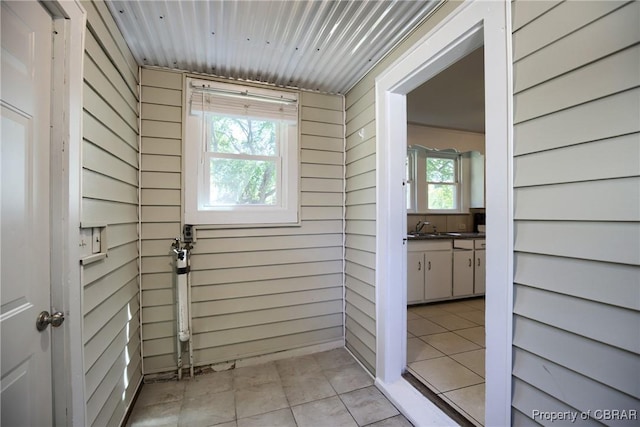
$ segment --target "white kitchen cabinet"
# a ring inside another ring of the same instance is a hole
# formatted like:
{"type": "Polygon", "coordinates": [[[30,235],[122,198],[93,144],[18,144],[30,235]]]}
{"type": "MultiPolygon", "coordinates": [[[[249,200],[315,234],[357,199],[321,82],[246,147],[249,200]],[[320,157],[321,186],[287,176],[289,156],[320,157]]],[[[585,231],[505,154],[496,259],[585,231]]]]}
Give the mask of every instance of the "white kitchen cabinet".
{"type": "Polygon", "coordinates": [[[409,251],[407,254],[407,300],[408,304],[422,302],[424,299],[424,252],[413,252],[409,251]]]}
{"type": "Polygon", "coordinates": [[[474,253],[473,249],[464,249],[462,250],[454,250],[453,255],[453,297],[472,295],[474,292],[474,253]]]}
{"type": "Polygon", "coordinates": [[[407,256],[407,300],[408,304],[424,302],[431,300],[450,298],[452,294],[452,240],[417,240],[409,242],[407,256]]]}
{"type": "Polygon", "coordinates": [[[425,277],[424,294],[425,300],[432,300],[452,297],[452,250],[440,250],[425,252],[425,277]]]}
{"type": "Polygon", "coordinates": [[[485,293],[486,285],[486,268],[485,261],[486,249],[475,249],[474,281],[474,294],[480,295],[485,293]]]}

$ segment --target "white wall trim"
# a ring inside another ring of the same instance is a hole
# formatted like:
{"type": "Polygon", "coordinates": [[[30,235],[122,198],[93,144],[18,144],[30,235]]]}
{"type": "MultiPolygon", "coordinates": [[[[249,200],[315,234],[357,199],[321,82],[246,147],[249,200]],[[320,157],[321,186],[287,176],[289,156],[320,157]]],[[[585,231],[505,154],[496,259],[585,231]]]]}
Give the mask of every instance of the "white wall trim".
{"type": "MultiPolygon", "coordinates": [[[[397,283],[406,283],[406,246],[403,241],[406,231],[405,191],[402,185],[406,144],[406,94],[484,43],[485,49],[485,92],[492,95],[485,100],[487,179],[487,193],[486,204],[488,237],[487,259],[486,340],[486,425],[509,425],[511,420],[511,373],[513,265],[512,138],[511,39],[511,15],[510,2],[490,2],[475,0],[461,6],[376,78],[377,172],[376,272],[377,358],[376,363],[377,383],[399,407],[408,410],[417,404],[403,390],[408,385],[400,376],[406,365],[406,292],[398,292],[397,283]]],[[[441,416],[440,410],[436,408],[410,415],[417,425],[428,425],[432,417],[441,416]]]]}
{"type": "Polygon", "coordinates": [[[82,142],[82,110],[83,64],[86,21],[86,13],[79,1],[56,0],[44,3],[52,14],[56,36],[53,43],[54,52],[52,86],[52,160],[51,181],[53,198],[51,215],[52,227],[52,260],[51,305],[66,313],[63,327],[52,331],[53,341],[52,364],[53,368],[54,424],[59,425],[84,426],[86,408],[82,325],[83,321],[81,272],[79,247],[80,233],[82,142]]]}

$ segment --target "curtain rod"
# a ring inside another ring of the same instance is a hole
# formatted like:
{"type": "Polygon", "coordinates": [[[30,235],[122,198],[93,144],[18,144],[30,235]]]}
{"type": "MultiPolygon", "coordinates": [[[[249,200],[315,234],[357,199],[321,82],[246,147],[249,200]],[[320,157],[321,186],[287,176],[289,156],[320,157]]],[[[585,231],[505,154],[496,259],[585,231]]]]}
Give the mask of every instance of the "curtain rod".
{"type": "Polygon", "coordinates": [[[244,99],[252,99],[267,102],[289,105],[297,105],[298,101],[294,99],[264,95],[252,94],[247,91],[235,91],[215,88],[191,84],[192,90],[196,91],[209,92],[230,97],[244,99]]]}

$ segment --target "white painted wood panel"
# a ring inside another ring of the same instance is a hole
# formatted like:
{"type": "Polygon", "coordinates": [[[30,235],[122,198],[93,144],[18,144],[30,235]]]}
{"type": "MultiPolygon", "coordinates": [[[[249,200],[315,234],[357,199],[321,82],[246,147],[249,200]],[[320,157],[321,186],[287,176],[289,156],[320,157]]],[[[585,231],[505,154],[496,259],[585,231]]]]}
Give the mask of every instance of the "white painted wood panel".
{"type": "Polygon", "coordinates": [[[126,204],[101,200],[84,198],[82,201],[82,216],[81,220],[83,223],[96,224],[109,224],[130,223],[132,216],[137,216],[137,205],[126,204]]]}
{"type": "MultiPolygon", "coordinates": [[[[375,271],[375,254],[371,251],[371,247],[368,247],[366,251],[356,249],[351,247],[348,244],[345,253],[345,260],[353,263],[358,264],[371,269],[375,271]]],[[[349,238],[354,236],[350,234],[349,238]]]]}
{"type": "Polygon", "coordinates": [[[548,114],[599,98],[634,88],[640,85],[640,45],[617,53],[528,90],[514,96],[514,123],[518,123],[548,114]]]}
{"type": "Polygon", "coordinates": [[[97,119],[101,123],[110,130],[135,149],[137,149],[137,127],[133,127],[108,105],[92,87],[85,83],[83,90],[84,109],[97,119]]]}
{"type": "Polygon", "coordinates": [[[635,265],[640,265],[640,224],[632,222],[575,222],[553,221],[517,221],[515,227],[515,252],[525,252],[616,263],[635,265]]]}
{"type": "Polygon", "coordinates": [[[281,322],[286,322],[325,316],[331,313],[342,315],[342,302],[339,298],[338,300],[314,302],[308,304],[285,307],[279,307],[262,310],[259,317],[251,312],[238,313],[203,317],[193,319],[193,327],[201,333],[224,331],[239,328],[243,328],[281,322]]]}
{"type": "Polygon", "coordinates": [[[547,390],[548,394],[578,411],[585,411],[606,408],[625,409],[629,410],[638,408],[638,399],[610,388],[602,384],[584,377],[570,370],[564,368],[552,362],[520,350],[516,350],[514,354],[514,376],[541,390],[547,390]]]}
{"type": "Polygon", "coordinates": [[[182,108],[175,106],[162,105],[158,104],[142,103],[141,106],[142,109],[141,114],[144,119],[148,120],[181,123],[182,119],[182,108]]]}
{"type": "Polygon", "coordinates": [[[315,135],[300,135],[300,145],[301,149],[315,149],[328,151],[332,151],[342,153],[344,150],[344,142],[343,138],[339,137],[339,138],[319,136],[315,135]]]}
{"type": "Polygon", "coordinates": [[[557,0],[549,1],[541,0],[537,1],[517,0],[512,2],[512,29],[515,31],[554,7],[560,4],[561,2],[557,0]]]}
{"type": "Polygon", "coordinates": [[[180,222],[180,207],[174,206],[142,206],[141,213],[142,221],[146,223],[149,222],[180,222]]]}
{"type": "Polygon", "coordinates": [[[180,157],[181,153],[181,140],[177,139],[142,137],[141,151],[146,154],[167,155],[180,157]]]}
{"type": "MultiPolygon", "coordinates": [[[[526,220],[530,219],[543,220],[603,221],[634,221],[640,217],[640,175],[639,177],[560,184],[520,188],[515,191],[515,199],[516,205],[514,217],[518,220],[526,220]]],[[[548,175],[553,171],[547,170],[548,175]]]]}
{"type": "Polygon", "coordinates": [[[306,120],[319,122],[336,124],[340,125],[344,122],[342,110],[330,110],[305,106],[301,107],[301,119],[306,120]]]}
{"type": "Polygon", "coordinates": [[[138,166],[138,161],[136,149],[124,141],[112,131],[107,128],[94,117],[86,112],[83,115],[83,130],[84,146],[88,143],[92,143],[116,157],[137,168],[138,166]]]}
{"type": "Polygon", "coordinates": [[[351,150],[356,146],[376,136],[376,124],[374,120],[361,128],[356,130],[358,131],[347,136],[346,143],[347,150],[351,150]]]}
{"type": "Polygon", "coordinates": [[[514,33],[513,40],[514,53],[512,58],[516,61],[542,48],[546,47],[555,41],[562,38],[571,33],[624,5],[625,1],[594,1],[583,4],[569,1],[561,4],[544,14],[537,17],[537,19],[514,33]]]}
{"type": "Polygon", "coordinates": [[[514,152],[516,156],[536,152],[624,135],[640,131],[640,123],[637,119],[640,114],[640,88],[631,90],[588,102],[556,113],[518,124],[514,129],[514,152]],[[601,126],[604,122],[608,126],[601,126]]]}
{"type": "Polygon", "coordinates": [[[299,227],[276,227],[254,228],[249,229],[245,228],[231,229],[213,229],[201,228],[197,229],[197,239],[204,239],[226,237],[242,237],[275,236],[305,235],[326,234],[342,233],[342,222],[339,218],[338,220],[315,221],[309,221],[303,222],[299,227]]]}
{"type": "Polygon", "coordinates": [[[108,175],[114,178],[138,187],[138,173],[137,168],[125,162],[106,151],[91,143],[85,142],[83,145],[83,168],[87,170],[91,170],[99,173],[103,175],[108,175]]]}
{"type": "MultiPolygon", "coordinates": [[[[191,277],[193,286],[223,284],[227,284],[232,287],[236,287],[236,284],[244,281],[249,282],[254,282],[268,281],[273,279],[296,278],[305,278],[309,276],[342,273],[342,260],[331,260],[329,261],[317,261],[298,264],[293,264],[284,269],[279,265],[255,266],[236,268],[226,268],[221,270],[217,270],[214,275],[210,270],[193,271],[191,277]]],[[[224,288],[220,288],[220,292],[225,292],[224,288]]]]}
{"type": "Polygon", "coordinates": [[[514,313],[521,316],[585,337],[637,354],[640,350],[640,336],[637,332],[640,326],[640,316],[637,311],[621,309],[596,302],[579,299],[520,285],[515,287],[514,298],[514,313]],[[589,321],[598,318],[598,322],[589,321]]]}
{"type": "Polygon", "coordinates": [[[141,126],[141,134],[146,137],[167,138],[180,139],[182,135],[182,128],[181,123],[154,120],[142,119],[141,126]]]}
{"type": "Polygon", "coordinates": [[[182,90],[176,90],[147,86],[143,83],[141,90],[141,102],[146,103],[154,104],[169,105],[178,107],[182,107],[182,90]]]}
{"type": "Polygon", "coordinates": [[[83,197],[104,200],[110,200],[124,203],[137,204],[138,200],[138,191],[137,186],[132,185],[92,171],[85,169],[82,173],[83,186],[82,187],[83,197]]]}
{"type": "MultiPolygon", "coordinates": [[[[346,285],[348,289],[363,297],[369,301],[374,301],[375,297],[375,289],[374,284],[368,283],[363,282],[351,276],[347,276],[346,281],[346,285]]],[[[371,305],[369,303],[365,303],[365,306],[369,307],[371,305]]]]}
{"type": "Polygon", "coordinates": [[[177,173],[181,172],[181,158],[177,156],[167,155],[143,154],[141,160],[141,170],[145,171],[166,172],[172,172],[177,173]]]}
{"type": "Polygon", "coordinates": [[[519,156],[514,159],[514,166],[517,172],[514,178],[514,186],[516,187],[562,183],[640,176],[640,133],[635,133],[599,141],[530,154],[525,156],[519,156]],[[537,173],[541,170],[547,170],[544,175],[537,173]],[[620,153],[626,153],[622,157],[620,153]]]}
{"type": "Polygon", "coordinates": [[[84,286],[83,295],[83,314],[90,312],[117,291],[123,283],[127,283],[137,277],[138,271],[136,260],[131,260],[130,262],[115,270],[84,286]]]}
{"type": "Polygon", "coordinates": [[[318,93],[306,92],[301,92],[301,104],[304,106],[319,108],[330,110],[342,111],[343,107],[343,96],[338,96],[318,93]]]}
{"type": "MultiPolygon", "coordinates": [[[[536,52],[518,61],[514,65],[515,86],[514,93],[520,92],[535,85],[585,65],[595,59],[602,58],[617,51],[628,47],[640,41],[640,27],[637,22],[640,14],[640,4],[636,2],[631,2],[626,5],[599,19],[592,24],[577,30],[542,50],[536,52]],[[610,28],[617,28],[615,32],[611,32],[610,28]],[[589,45],[589,50],[583,47],[589,45]],[[573,52],[567,56],[566,52],[573,52]],[[539,64],[545,64],[542,68],[539,64]]],[[[540,41],[536,34],[535,42],[540,41]]],[[[593,2],[589,4],[596,4],[599,2],[593,2]]],[[[609,5],[614,3],[609,1],[609,5]]]]}
{"type": "MultiPolygon", "coordinates": [[[[576,409],[549,395],[544,393],[521,380],[514,377],[513,392],[513,407],[518,410],[513,412],[518,413],[512,419],[512,424],[518,426],[527,426],[554,425],[548,420],[543,420],[539,415],[535,421],[530,418],[535,411],[555,412],[559,414],[571,413],[575,413],[576,409]]],[[[580,425],[593,426],[599,426],[602,424],[592,419],[584,421],[580,420],[580,425]]]]}
{"type": "Polygon", "coordinates": [[[141,187],[144,188],[171,189],[181,189],[181,174],[173,172],[148,172],[146,171],[141,173],[141,187]]]}
{"type": "Polygon", "coordinates": [[[337,165],[342,166],[343,162],[343,154],[340,152],[326,151],[320,150],[303,149],[300,154],[301,154],[301,163],[324,164],[337,165]]]}
{"type": "Polygon", "coordinates": [[[360,189],[369,188],[375,188],[376,183],[375,178],[375,171],[369,171],[360,175],[352,176],[346,179],[346,187],[347,193],[353,191],[360,189]]]}
{"type": "Polygon", "coordinates": [[[592,340],[586,340],[581,336],[575,335],[547,325],[519,316],[515,320],[514,346],[522,349],[548,360],[552,360],[559,365],[567,367],[584,376],[632,396],[640,396],[640,383],[637,376],[628,375],[633,372],[640,373],[640,358],[629,352],[592,340]]]}
{"type": "Polygon", "coordinates": [[[237,252],[258,251],[267,251],[287,249],[293,249],[335,247],[342,247],[342,234],[325,234],[323,235],[316,235],[312,239],[305,235],[281,236],[249,237],[235,237],[211,239],[198,239],[197,244],[199,245],[193,251],[193,255],[202,254],[229,253],[237,252]]]}
{"type": "Polygon", "coordinates": [[[183,73],[179,72],[172,72],[168,70],[158,70],[146,67],[142,67],[142,83],[146,86],[150,86],[177,90],[182,91],[183,83],[183,73]]]}
{"type": "Polygon", "coordinates": [[[560,258],[552,256],[522,253],[517,253],[515,260],[518,267],[515,273],[515,283],[572,296],[583,299],[640,311],[640,286],[638,286],[640,275],[640,266],[614,264],[577,259],[560,258]]]}

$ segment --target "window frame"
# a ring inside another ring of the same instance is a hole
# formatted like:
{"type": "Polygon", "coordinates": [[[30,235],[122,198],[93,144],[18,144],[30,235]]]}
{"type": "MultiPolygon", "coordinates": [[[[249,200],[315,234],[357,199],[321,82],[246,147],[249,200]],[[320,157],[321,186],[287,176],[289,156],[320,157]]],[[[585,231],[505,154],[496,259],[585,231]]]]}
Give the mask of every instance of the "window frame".
{"type": "MultiPolygon", "coordinates": [[[[242,154],[218,153],[209,151],[205,140],[209,126],[204,126],[202,121],[206,113],[191,114],[190,101],[193,91],[192,84],[204,84],[215,89],[258,97],[283,97],[299,99],[297,92],[282,91],[192,78],[185,78],[183,153],[184,157],[183,165],[184,219],[186,224],[220,226],[239,226],[300,225],[299,188],[299,166],[300,108],[297,108],[295,124],[289,124],[285,135],[280,128],[276,131],[278,143],[276,156],[265,156],[271,158],[277,158],[276,169],[279,173],[276,181],[277,191],[277,203],[273,205],[260,205],[256,204],[211,206],[202,203],[209,189],[209,173],[205,173],[205,166],[210,164],[210,158],[245,158],[249,160],[259,160],[259,156],[242,154]]],[[[238,114],[219,112],[206,112],[223,116],[238,116],[238,114]]],[[[266,119],[257,115],[249,115],[253,118],[266,119]]],[[[280,122],[277,127],[282,127],[280,122]]]]}
{"type": "Polygon", "coordinates": [[[425,169],[423,174],[425,186],[424,190],[426,203],[425,205],[427,213],[458,213],[462,212],[462,203],[461,172],[461,157],[459,153],[454,154],[435,151],[427,151],[424,157],[424,165],[425,169]],[[455,192],[454,200],[455,204],[455,207],[450,209],[429,209],[429,185],[444,185],[453,187],[455,192]],[[452,183],[448,182],[428,181],[427,170],[427,163],[429,159],[439,159],[452,160],[454,163],[454,182],[452,183]]]}
{"type": "Polygon", "coordinates": [[[407,153],[408,162],[413,165],[412,174],[406,182],[413,182],[413,187],[410,192],[407,188],[407,197],[412,198],[414,210],[407,209],[407,213],[424,214],[465,214],[469,212],[469,204],[467,200],[469,191],[468,188],[471,177],[467,171],[468,167],[465,163],[463,154],[454,150],[444,150],[428,149],[421,146],[413,147],[409,147],[407,153]],[[428,209],[428,184],[426,172],[427,157],[434,158],[440,158],[453,159],[455,162],[456,209],[428,209]]]}

